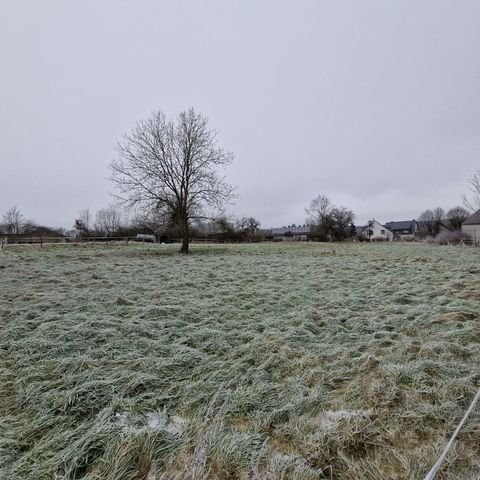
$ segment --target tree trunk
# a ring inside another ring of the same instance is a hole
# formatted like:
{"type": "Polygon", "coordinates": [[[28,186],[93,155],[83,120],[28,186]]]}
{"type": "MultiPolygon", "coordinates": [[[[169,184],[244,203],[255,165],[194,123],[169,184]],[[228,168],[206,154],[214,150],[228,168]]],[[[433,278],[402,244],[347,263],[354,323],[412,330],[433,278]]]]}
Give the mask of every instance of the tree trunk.
{"type": "Polygon", "coordinates": [[[188,219],[184,220],[183,231],[183,236],[182,245],[180,251],[180,252],[184,254],[188,254],[189,252],[189,230],[188,219]]]}
{"type": "Polygon", "coordinates": [[[183,237],[182,245],[180,251],[181,253],[188,254],[189,252],[189,244],[188,235],[183,237]]]}

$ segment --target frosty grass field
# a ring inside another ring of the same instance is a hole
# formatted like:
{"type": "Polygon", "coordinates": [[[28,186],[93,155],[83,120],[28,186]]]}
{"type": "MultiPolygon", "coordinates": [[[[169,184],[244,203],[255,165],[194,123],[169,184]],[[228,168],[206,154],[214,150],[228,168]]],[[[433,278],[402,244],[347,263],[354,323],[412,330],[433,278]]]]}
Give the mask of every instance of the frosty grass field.
{"type": "MultiPolygon", "coordinates": [[[[304,244],[193,246],[191,256],[177,255],[178,246],[152,245],[94,245],[35,247],[8,247],[0,260],[0,479],[300,479],[419,479],[429,471],[474,395],[480,381],[480,251],[476,249],[405,244],[304,244]]],[[[480,479],[480,416],[478,406],[462,431],[438,479],[480,479]]]]}

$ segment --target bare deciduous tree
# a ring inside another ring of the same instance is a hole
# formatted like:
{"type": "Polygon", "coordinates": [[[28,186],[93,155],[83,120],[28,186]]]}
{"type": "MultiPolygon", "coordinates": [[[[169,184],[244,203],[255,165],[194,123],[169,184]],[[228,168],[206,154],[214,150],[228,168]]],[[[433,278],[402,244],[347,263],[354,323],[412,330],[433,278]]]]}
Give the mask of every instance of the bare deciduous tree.
{"type": "Polygon", "coordinates": [[[97,215],[96,213],[95,228],[96,230],[106,235],[106,236],[115,235],[118,231],[125,223],[123,212],[118,208],[114,206],[111,206],[106,208],[98,210],[97,215]]]}
{"type": "Polygon", "coordinates": [[[469,188],[473,195],[469,199],[466,194],[463,197],[463,203],[469,210],[476,211],[480,209],[480,169],[477,169],[474,173],[469,180],[469,188]]]}
{"type": "Polygon", "coordinates": [[[440,207],[436,207],[433,211],[434,217],[437,222],[441,222],[441,220],[445,218],[445,213],[444,209],[440,207]]]}
{"type": "Polygon", "coordinates": [[[353,232],[353,223],[355,216],[352,211],[344,207],[336,207],[325,194],[321,194],[312,200],[308,208],[305,209],[307,216],[307,221],[311,226],[313,236],[321,240],[340,241],[351,236],[353,232]]]}
{"type": "Polygon", "coordinates": [[[242,217],[238,222],[238,227],[243,237],[250,241],[255,240],[259,228],[261,224],[259,220],[258,220],[253,217],[242,217]]]}
{"type": "Polygon", "coordinates": [[[469,216],[469,212],[463,207],[458,206],[451,209],[447,212],[447,217],[450,227],[455,231],[460,230],[463,223],[469,216]]]}
{"type": "Polygon", "coordinates": [[[442,207],[438,207],[433,210],[429,209],[422,212],[419,216],[418,221],[424,224],[429,235],[434,236],[438,234],[440,230],[441,226],[441,222],[445,217],[445,213],[442,207]]]}
{"type": "Polygon", "coordinates": [[[323,223],[329,214],[333,206],[329,198],[325,194],[320,194],[314,199],[310,203],[309,207],[305,209],[307,216],[307,222],[314,224],[319,224],[323,223]]]}
{"type": "Polygon", "coordinates": [[[24,222],[24,218],[17,206],[13,206],[6,211],[3,215],[3,230],[8,234],[17,234],[22,233],[23,226],[24,222]]]}
{"type": "Polygon", "coordinates": [[[207,127],[207,118],[191,109],[180,114],[175,121],[168,121],[161,111],[154,113],[149,119],[139,122],[133,130],[117,145],[118,158],[111,163],[112,179],[120,191],[118,197],[127,207],[139,206],[149,209],[154,208],[167,212],[171,223],[178,225],[182,238],[181,253],[189,253],[189,233],[192,220],[204,217],[206,207],[219,208],[233,197],[234,189],[219,175],[217,169],[231,163],[232,155],[217,146],[216,133],[207,127]]]}
{"type": "Polygon", "coordinates": [[[79,213],[78,218],[75,219],[75,223],[74,227],[79,231],[84,233],[87,234],[90,232],[91,228],[92,216],[89,208],[82,210],[79,213]]]}

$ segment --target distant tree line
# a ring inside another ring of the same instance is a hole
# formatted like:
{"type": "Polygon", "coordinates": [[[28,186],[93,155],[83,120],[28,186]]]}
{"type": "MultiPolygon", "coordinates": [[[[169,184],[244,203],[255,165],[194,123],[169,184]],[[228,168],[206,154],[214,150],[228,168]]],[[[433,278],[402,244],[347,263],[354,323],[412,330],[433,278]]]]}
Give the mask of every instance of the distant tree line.
{"type": "Polygon", "coordinates": [[[47,236],[63,236],[65,232],[65,228],[53,228],[36,223],[35,221],[26,219],[17,206],[12,206],[2,213],[0,219],[0,234],[12,235],[47,236]]]}
{"type": "MultiPolygon", "coordinates": [[[[183,233],[176,223],[161,210],[157,211],[136,211],[131,215],[121,207],[116,205],[111,205],[93,212],[88,208],[81,210],[74,220],[72,233],[63,228],[51,228],[26,219],[18,207],[14,206],[0,214],[0,234],[32,236],[63,236],[69,233],[85,239],[102,237],[107,238],[118,238],[132,237],[138,234],[148,234],[155,235],[158,240],[181,240],[183,233]]],[[[253,217],[246,217],[236,218],[230,215],[221,214],[216,217],[200,219],[192,222],[189,231],[189,238],[212,240],[222,242],[244,241],[255,242],[265,239],[265,231],[261,230],[261,222],[253,217]]]]}
{"type": "MultiPolygon", "coordinates": [[[[174,220],[162,210],[135,211],[131,217],[120,207],[112,205],[97,211],[95,215],[88,209],[81,210],[74,223],[74,227],[78,235],[83,238],[96,237],[130,237],[141,233],[155,235],[159,241],[183,240],[183,231],[174,220]]],[[[237,241],[259,241],[265,238],[265,234],[260,228],[260,221],[252,217],[244,217],[237,219],[232,216],[222,214],[215,218],[204,218],[193,221],[189,227],[189,239],[208,239],[222,242],[237,241]]]]}

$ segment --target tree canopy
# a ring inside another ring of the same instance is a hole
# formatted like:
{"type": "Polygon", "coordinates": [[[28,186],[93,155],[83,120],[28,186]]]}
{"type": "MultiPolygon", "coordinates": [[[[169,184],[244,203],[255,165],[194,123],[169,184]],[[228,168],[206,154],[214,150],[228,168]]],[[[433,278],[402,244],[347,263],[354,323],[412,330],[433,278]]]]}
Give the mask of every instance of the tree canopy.
{"type": "Polygon", "coordinates": [[[307,218],[307,222],[311,225],[312,237],[322,241],[340,241],[345,239],[351,237],[355,229],[353,223],[355,215],[352,211],[345,207],[339,206],[334,206],[327,195],[321,194],[312,200],[308,208],[306,208],[307,218]]]}

